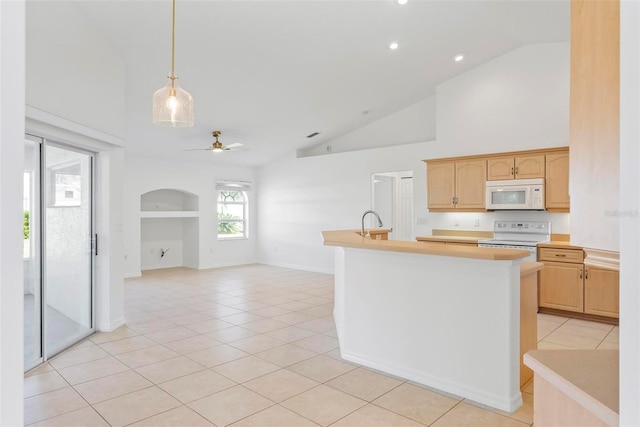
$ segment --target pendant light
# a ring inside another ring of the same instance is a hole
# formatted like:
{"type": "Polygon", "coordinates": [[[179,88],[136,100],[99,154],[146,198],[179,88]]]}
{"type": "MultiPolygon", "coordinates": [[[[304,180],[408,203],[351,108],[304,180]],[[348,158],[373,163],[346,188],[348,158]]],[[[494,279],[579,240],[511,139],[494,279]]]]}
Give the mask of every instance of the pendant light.
{"type": "Polygon", "coordinates": [[[172,23],[171,71],[171,75],[167,77],[168,79],[167,85],[155,92],[153,96],[153,123],[158,126],[177,127],[190,127],[194,125],[193,114],[193,99],[191,95],[179,86],[177,81],[178,77],[174,75],[175,53],[175,8],[176,0],[173,0],[172,23]]]}

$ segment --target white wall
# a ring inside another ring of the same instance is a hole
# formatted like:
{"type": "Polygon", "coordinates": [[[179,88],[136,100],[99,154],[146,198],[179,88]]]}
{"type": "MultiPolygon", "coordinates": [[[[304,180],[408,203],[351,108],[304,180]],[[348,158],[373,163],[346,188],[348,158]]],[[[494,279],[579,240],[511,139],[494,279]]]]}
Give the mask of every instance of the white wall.
{"type": "Polygon", "coordinates": [[[105,331],[111,330],[124,322],[123,304],[122,255],[122,220],[123,154],[122,149],[124,133],[125,103],[125,62],[79,12],[73,2],[29,1],[26,6],[26,82],[27,128],[30,132],[98,153],[97,184],[98,208],[96,221],[96,230],[100,237],[100,251],[96,261],[97,292],[98,296],[97,329],[105,331]]]}
{"type": "Polygon", "coordinates": [[[434,228],[458,228],[462,229],[491,230],[494,219],[524,219],[552,221],[552,230],[557,233],[569,233],[569,214],[562,214],[505,212],[485,214],[455,214],[429,213],[426,209],[426,168],[423,159],[562,146],[568,145],[568,86],[569,58],[568,43],[528,46],[511,52],[446,82],[437,88],[437,131],[444,129],[443,140],[300,158],[289,156],[261,167],[258,176],[260,184],[260,232],[258,241],[260,259],[265,263],[328,272],[333,272],[333,250],[323,246],[320,231],[330,229],[360,228],[361,213],[370,208],[370,180],[373,173],[413,170],[414,201],[414,236],[430,234],[434,228]],[[467,120],[475,113],[496,118],[483,121],[467,120]],[[475,217],[481,219],[479,227],[473,227],[475,217]],[[500,96],[486,90],[488,83],[500,96]],[[525,112],[521,104],[526,103],[525,112]]]}
{"type": "Polygon", "coordinates": [[[22,182],[24,149],[24,93],[25,5],[24,1],[0,1],[0,103],[0,200],[2,200],[0,211],[0,426],[23,426],[23,290],[22,251],[23,237],[21,231],[23,221],[22,202],[22,186],[16,183],[22,182]]]}
{"type": "Polygon", "coordinates": [[[638,285],[640,281],[640,222],[640,152],[638,144],[640,137],[640,53],[640,3],[624,1],[621,4],[621,73],[620,86],[621,92],[620,163],[620,194],[624,195],[620,200],[620,212],[626,213],[620,219],[620,393],[620,426],[640,426],[640,407],[637,403],[640,399],[640,289],[638,285]]]}
{"type": "Polygon", "coordinates": [[[178,163],[170,160],[128,155],[126,161],[124,180],[128,183],[125,189],[124,207],[125,211],[124,216],[125,277],[139,276],[142,270],[148,268],[163,268],[181,265],[197,268],[208,268],[257,262],[255,244],[257,233],[256,214],[257,210],[257,194],[255,182],[255,172],[253,168],[220,164],[186,163],[178,163]],[[254,190],[249,192],[249,240],[217,241],[217,192],[215,188],[215,180],[231,180],[254,181],[254,190]],[[184,191],[194,194],[199,200],[199,219],[144,219],[145,225],[141,228],[140,209],[142,194],[159,189],[172,189],[184,191]],[[171,248],[164,258],[160,259],[159,248],[171,248]]]}
{"type": "Polygon", "coordinates": [[[436,98],[432,96],[402,109],[381,119],[364,126],[328,142],[298,151],[298,156],[320,155],[330,153],[334,153],[395,145],[421,142],[435,139],[436,133],[436,98]]]}
{"type": "MultiPolygon", "coordinates": [[[[412,171],[414,178],[414,210],[426,215],[426,169],[421,159],[436,142],[421,143],[296,159],[293,155],[271,163],[261,168],[258,177],[260,184],[259,212],[260,216],[258,245],[261,262],[329,273],[333,273],[333,248],[322,246],[321,231],[335,229],[360,229],[362,212],[370,208],[371,174],[381,172],[412,171]]],[[[418,234],[428,234],[427,226],[414,230],[418,234]]]]}
{"type": "Polygon", "coordinates": [[[99,131],[122,138],[124,134],[124,120],[125,68],[123,59],[115,51],[79,12],[74,2],[58,1],[29,1],[26,8],[27,18],[27,45],[26,66],[27,78],[26,97],[27,105],[86,126],[99,131]]]}
{"type": "Polygon", "coordinates": [[[552,43],[523,46],[439,85],[436,92],[437,130],[437,141],[450,145],[452,153],[465,155],[501,151],[532,149],[548,147],[567,146],[569,141],[569,43],[552,43]]]}

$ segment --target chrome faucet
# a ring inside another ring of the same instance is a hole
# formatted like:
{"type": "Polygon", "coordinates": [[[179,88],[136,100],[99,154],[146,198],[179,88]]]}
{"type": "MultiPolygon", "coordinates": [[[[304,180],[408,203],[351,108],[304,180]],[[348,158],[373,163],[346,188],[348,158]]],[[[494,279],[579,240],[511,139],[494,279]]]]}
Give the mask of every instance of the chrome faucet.
{"type": "Polygon", "coordinates": [[[364,221],[367,214],[372,213],[377,218],[378,222],[378,227],[383,227],[383,224],[378,213],[373,210],[368,210],[366,211],[365,211],[362,217],[362,236],[365,237],[364,221]]]}

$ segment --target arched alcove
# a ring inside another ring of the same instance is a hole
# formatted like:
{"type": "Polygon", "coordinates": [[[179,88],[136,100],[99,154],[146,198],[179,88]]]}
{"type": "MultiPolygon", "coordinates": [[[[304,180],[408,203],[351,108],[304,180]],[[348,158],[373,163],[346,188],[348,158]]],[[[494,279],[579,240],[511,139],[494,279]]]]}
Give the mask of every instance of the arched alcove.
{"type": "Polygon", "coordinates": [[[198,211],[199,207],[199,197],[192,193],[185,191],[173,189],[159,189],[145,193],[140,196],[140,212],[171,212],[198,211]]]}
{"type": "Polygon", "coordinates": [[[183,266],[193,268],[199,268],[199,197],[193,193],[176,189],[158,189],[141,194],[140,198],[141,270],[157,269],[183,266]]]}

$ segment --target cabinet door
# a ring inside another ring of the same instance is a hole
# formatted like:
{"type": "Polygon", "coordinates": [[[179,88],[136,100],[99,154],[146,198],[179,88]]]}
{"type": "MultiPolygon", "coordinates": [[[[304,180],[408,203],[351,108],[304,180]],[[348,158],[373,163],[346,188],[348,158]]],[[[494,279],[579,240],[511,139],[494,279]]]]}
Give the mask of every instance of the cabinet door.
{"type": "Polygon", "coordinates": [[[430,209],[453,209],[454,205],[453,200],[455,188],[455,162],[442,162],[440,163],[427,163],[427,207],[430,209]]]}
{"type": "Polygon", "coordinates": [[[556,263],[544,262],[544,268],[540,271],[539,280],[539,306],[569,311],[579,312],[583,312],[583,264],[556,263]]]}
{"type": "Polygon", "coordinates": [[[487,160],[487,181],[500,180],[506,180],[514,178],[514,157],[497,157],[495,158],[491,158],[487,160]]]}
{"type": "Polygon", "coordinates": [[[585,267],[584,294],[584,312],[586,313],[619,318],[619,272],[614,270],[610,270],[592,267],[585,267]]]}
{"type": "Polygon", "coordinates": [[[540,155],[519,156],[515,158],[515,178],[519,179],[538,178],[545,178],[545,156],[542,154],[540,155]]]}
{"type": "Polygon", "coordinates": [[[545,204],[547,209],[551,210],[569,212],[570,203],[569,194],[569,152],[564,153],[550,154],[546,155],[546,165],[545,196],[546,200],[545,204]]]}
{"type": "Polygon", "coordinates": [[[486,160],[476,160],[474,161],[455,162],[456,178],[455,183],[456,193],[456,209],[485,209],[485,203],[486,169],[486,160]]]}

